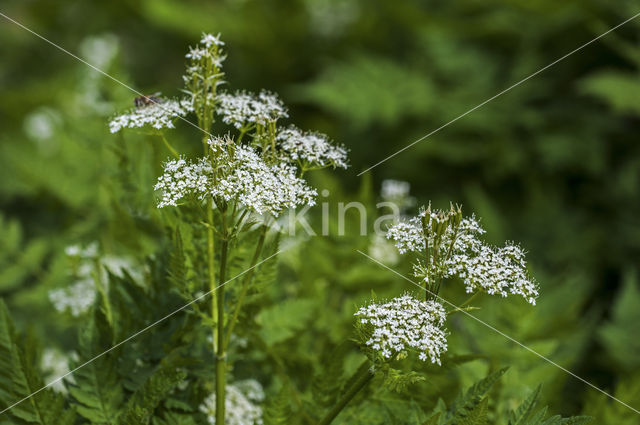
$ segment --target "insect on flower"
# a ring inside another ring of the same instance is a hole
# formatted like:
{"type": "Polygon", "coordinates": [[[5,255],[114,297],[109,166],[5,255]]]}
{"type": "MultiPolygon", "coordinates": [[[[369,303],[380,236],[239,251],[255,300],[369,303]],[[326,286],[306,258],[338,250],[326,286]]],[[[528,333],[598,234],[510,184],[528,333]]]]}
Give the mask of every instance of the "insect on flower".
{"type": "Polygon", "coordinates": [[[136,97],[134,100],[134,105],[138,108],[146,107],[150,105],[162,103],[164,100],[158,96],[162,94],[159,92],[157,92],[152,95],[142,96],[136,97]]]}

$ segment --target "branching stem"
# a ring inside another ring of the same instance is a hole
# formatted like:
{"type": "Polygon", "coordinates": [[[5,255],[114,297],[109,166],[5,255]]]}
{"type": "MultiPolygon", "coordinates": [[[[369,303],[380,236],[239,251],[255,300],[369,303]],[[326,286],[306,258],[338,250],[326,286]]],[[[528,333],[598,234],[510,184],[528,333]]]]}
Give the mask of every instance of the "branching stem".
{"type": "Polygon", "coordinates": [[[234,327],[236,323],[243,304],[244,298],[248,290],[249,284],[251,280],[258,260],[263,248],[267,230],[269,230],[265,224],[262,229],[252,260],[247,273],[246,273],[242,283],[242,288],[237,300],[231,319],[229,320],[226,335],[224,339],[224,345],[225,351],[228,346],[231,338],[234,327]]]}

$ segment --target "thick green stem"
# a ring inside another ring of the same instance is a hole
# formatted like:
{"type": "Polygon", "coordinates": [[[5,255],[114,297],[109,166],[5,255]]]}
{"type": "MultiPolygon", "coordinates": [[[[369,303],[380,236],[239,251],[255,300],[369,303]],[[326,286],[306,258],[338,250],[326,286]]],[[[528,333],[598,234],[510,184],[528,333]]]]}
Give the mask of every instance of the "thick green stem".
{"type": "MultiPolygon", "coordinates": [[[[329,425],[337,416],[355,396],[358,392],[366,386],[375,375],[368,368],[362,367],[356,372],[356,378],[351,386],[340,399],[337,403],[325,416],[317,425],[329,425]]],[[[366,363],[368,363],[367,359],[366,363]]]]}
{"type": "Polygon", "coordinates": [[[226,270],[228,251],[228,242],[225,227],[223,223],[223,231],[225,231],[221,244],[220,268],[217,301],[217,334],[218,340],[216,358],[216,424],[224,425],[225,421],[225,404],[226,396],[225,392],[226,382],[226,351],[224,345],[224,285],[226,277],[226,270]]]}
{"type": "MultiPolygon", "coordinates": [[[[209,288],[212,297],[211,306],[211,316],[214,321],[217,316],[217,299],[218,295],[216,291],[215,268],[215,257],[214,234],[213,203],[210,197],[207,208],[208,221],[207,232],[208,245],[207,243],[208,251],[208,268],[209,288]]],[[[217,336],[217,332],[215,327],[213,327],[212,331],[213,351],[216,352],[217,336]]]]}
{"type": "Polygon", "coordinates": [[[248,287],[251,280],[258,260],[263,248],[267,230],[267,226],[264,226],[261,232],[250,266],[243,280],[242,287],[231,318],[228,323],[228,327],[224,341],[224,345],[225,351],[228,346],[236,322],[243,304],[244,298],[248,290],[248,287]]]}

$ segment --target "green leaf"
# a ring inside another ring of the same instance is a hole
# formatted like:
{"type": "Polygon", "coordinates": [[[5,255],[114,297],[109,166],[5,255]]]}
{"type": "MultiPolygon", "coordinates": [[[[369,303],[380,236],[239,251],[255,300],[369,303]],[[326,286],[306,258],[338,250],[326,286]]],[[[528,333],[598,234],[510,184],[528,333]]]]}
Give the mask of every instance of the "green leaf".
{"type": "Polygon", "coordinates": [[[483,425],[488,424],[487,418],[488,410],[488,397],[484,397],[481,402],[477,404],[474,408],[458,421],[457,424],[462,425],[483,425]]]}
{"type": "Polygon", "coordinates": [[[313,317],[316,304],[313,300],[307,299],[291,299],[262,310],[256,318],[256,322],[261,326],[261,334],[265,342],[269,345],[273,345],[291,338],[297,332],[306,328],[309,320],[313,317]]]}
{"type": "Polygon", "coordinates": [[[588,77],[582,81],[581,85],[584,92],[602,99],[610,105],[614,109],[621,112],[640,114],[640,104],[638,100],[640,97],[640,81],[636,74],[614,71],[603,71],[588,77]]]}
{"type": "Polygon", "coordinates": [[[421,424],[424,425],[437,425],[439,424],[439,420],[442,413],[440,411],[432,416],[426,421],[421,424]]]}
{"type": "Polygon", "coordinates": [[[75,417],[73,410],[66,408],[64,398],[50,389],[43,389],[44,383],[36,367],[39,351],[37,344],[31,335],[19,339],[15,330],[7,308],[3,300],[0,300],[0,410],[19,402],[5,413],[18,420],[45,425],[60,425],[73,424],[75,417]]]}
{"type": "Polygon", "coordinates": [[[119,419],[119,424],[125,425],[134,424],[147,424],[151,419],[157,406],[169,395],[178,384],[184,380],[186,376],[186,372],[176,367],[171,358],[167,358],[161,365],[130,398],[125,407],[124,411],[119,419]]]}
{"type": "Polygon", "coordinates": [[[271,398],[268,402],[264,410],[264,420],[266,425],[280,425],[289,424],[292,413],[290,402],[290,392],[288,384],[284,384],[276,396],[271,398]]]}
{"type": "Polygon", "coordinates": [[[638,286],[637,274],[632,271],[627,271],[622,287],[616,298],[611,319],[600,327],[598,331],[598,336],[610,358],[625,371],[632,371],[640,369],[640,357],[638,353],[640,349],[640,339],[636,338],[640,331],[640,310],[638,306],[640,302],[640,290],[638,286]]]}
{"type": "Polygon", "coordinates": [[[541,386],[538,386],[532,394],[518,407],[516,411],[510,412],[509,419],[509,425],[522,425],[526,423],[527,418],[531,415],[536,404],[540,393],[541,386]]]}
{"type": "Polygon", "coordinates": [[[373,123],[391,125],[408,116],[418,116],[427,113],[434,104],[434,89],[432,83],[423,74],[403,65],[385,58],[360,55],[352,58],[347,62],[335,64],[327,68],[316,81],[299,90],[301,97],[314,102],[339,116],[349,120],[355,127],[364,127],[373,123]],[[377,99],[373,103],[370,99],[377,99]]]}
{"type": "MultiPolygon", "coordinates": [[[[75,381],[69,388],[70,393],[76,401],[78,413],[95,424],[116,424],[117,420],[124,397],[116,369],[117,353],[110,351],[80,368],[74,373],[75,381]]],[[[94,357],[111,348],[111,338],[112,332],[103,313],[96,307],[91,321],[80,335],[80,345],[79,352],[80,358],[77,364],[81,365],[94,357]]]]}

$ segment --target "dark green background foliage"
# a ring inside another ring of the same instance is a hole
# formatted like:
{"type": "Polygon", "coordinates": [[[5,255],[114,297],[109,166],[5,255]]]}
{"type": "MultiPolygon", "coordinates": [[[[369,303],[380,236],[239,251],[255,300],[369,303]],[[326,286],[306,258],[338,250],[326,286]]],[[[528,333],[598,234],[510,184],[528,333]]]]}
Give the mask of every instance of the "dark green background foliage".
{"type": "MultiPolygon", "coordinates": [[[[638,278],[640,251],[640,120],[640,18],[632,22],[359,178],[357,173],[640,11],[640,4],[631,0],[531,1],[234,0],[209,2],[191,0],[31,1],[4,0],[1,11],[84,58],[142,92],[178,96],[186,46],[195,44],[203,31],[223,34],[229,56],[224,69],[232,77],[229,88],[267,89],[280,93],[299,126],[321,130],[351,148],[351,170],[314,175],[315,186],[328,189],[334,231],[337,202],[363,201],[374,217],[380,181],[390,178],[411,181],[413,196],[443,208],[450,199],[481,216],[491,241],[517,240],[528,250],[531,268],[542,288],[537,308],[514,299],[481,298],[475,315],[635,407],[640,408],[640,291],[638,278]]],[[[167,264],[176,266],[176,229],[168,215],[157,212],[152,187],[167,152],[156,138],[134,133],[110,135],[107,118],[132,104],[134,94],[4,19],[0,19],[0,293],[16,325],[12,327],[3,306],[1,331],[2,367],[0,394],[5,402],[42,383],[35,368],[25,366],[24,376],[4,375],[14,362],[38,363],[39,346],[77,352],[81,362],[183,304],[190,280],[205,272],[193,263],[168,275],[167,264]],[[98,311],[82,323],[53,309],[47,292],[71,282],[64,246],[97,240],[105,254],[131,257],[147,267],[146,289],[111,275],[122,323],[113,328],[98,311]]],[[[353,343],[353,311],[375,291],[379,296],[394,296],[412,288],[355,251],[367,252],[370,238],[358,236],[357,215],[352,214],[346,236],[281,238],[289,248],[275,264],[260,269],[262,296],[252,298],[239,333],[250,342],[235,355],[234,378],[256,378],[267,388],[266,419],[269,423],[293,423],[319,417],[335,400],[346,379],[363,360],[353,343]]],[[[450,423],[458,405],[474,413],[477,423],[536,423],[542,405],[563,416],[587,414],[603,424],[637,424],[636,414],[476,322],[459,315],[449,325],[450,354],[440,369],[407,359],[402,368],[428,374],[396,393],[374,385],[337,418],[339,423],[450,423]],[[511,368],[491,388],[468,390],[473,383],[506,366],[511,368]]],[[[105,418],[119,414],[122,422],[143,423],[156,411],[156,424],[199,423],[199,414],[190,414],[207,391],[211,370],[193,313],[183,313],[78,372],[70,393],[79,418],[105,418]],[[167,397],[186,375],[195,382],[189,392],[167,397]],[[107,387],[106,405],[95,406],[95,391],[107,387]]],[[[198,153],[200,136],[190,126],[178,125],[179,150],[198,153]]],[[[52,415],[63,407],[61,397],[47,391],[36,398],[52,415]]],[[[460,288],[445,288],[443,296],[455,303],[464,300],[460,288]]],[[[14,416],[29,421],[37,414],[26,403],[14,416]]],[[[185,249],[198,234],[181,228],[185,249]]],[[[312,225],[320,231],[319,207],[312,225]]],[[[398,269],[408,274],[410,265],[400,262],[398,269]]],[[[231,276],[246,265],[237,260],[231,276]]]]}

